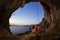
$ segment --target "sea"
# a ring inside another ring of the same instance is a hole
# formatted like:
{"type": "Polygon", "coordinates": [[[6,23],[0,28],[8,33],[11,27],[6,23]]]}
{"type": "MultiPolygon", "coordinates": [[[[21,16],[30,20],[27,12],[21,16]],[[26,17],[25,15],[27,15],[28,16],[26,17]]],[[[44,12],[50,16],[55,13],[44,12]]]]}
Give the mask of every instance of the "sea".
{"type": "Polygon", "coordinates": [[[15,35],[19,34],[24,33],[31,30],[32,26],[16,26],[12,25],[11,27],[10,25],[10,31],[11,31],[13,35],[15,35]]]}

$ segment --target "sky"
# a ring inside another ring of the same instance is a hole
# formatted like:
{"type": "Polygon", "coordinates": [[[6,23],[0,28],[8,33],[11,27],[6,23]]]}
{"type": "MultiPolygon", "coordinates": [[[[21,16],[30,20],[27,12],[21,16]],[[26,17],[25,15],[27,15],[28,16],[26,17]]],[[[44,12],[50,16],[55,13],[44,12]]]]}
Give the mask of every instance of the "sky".
{"type": "Polygon", "coordinates": [[[25,4],[25,5],[22,9],[21,7],[19,8],[15,11],[13,13],[10,19],[9,20],[10,25],[29,25],[36,24],[40,23],[42,19],[44,16],[44,11],[42,5],[38,2],[32,2],[25,4]]]}

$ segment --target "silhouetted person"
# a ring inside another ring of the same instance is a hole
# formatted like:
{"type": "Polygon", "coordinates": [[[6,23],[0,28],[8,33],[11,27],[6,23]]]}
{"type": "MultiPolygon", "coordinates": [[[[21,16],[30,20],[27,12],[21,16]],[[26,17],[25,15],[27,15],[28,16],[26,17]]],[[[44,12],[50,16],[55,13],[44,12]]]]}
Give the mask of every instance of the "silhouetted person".
{"type": "Polygon", "coordinates": [[[44,30],[42,26],[38,25],[37,26],[37,31],[36,36],[36,40],[39,40],[40,38],[40,33],[44,31],[42,30],[44,30]]]}
{"type": "Polygon", "coordinates": [[[36,40],[36,27],[34,26],[33,25],[31,30],[32,34],[31,32],[32,38],[31,36],[30,40],[36,40]]]}

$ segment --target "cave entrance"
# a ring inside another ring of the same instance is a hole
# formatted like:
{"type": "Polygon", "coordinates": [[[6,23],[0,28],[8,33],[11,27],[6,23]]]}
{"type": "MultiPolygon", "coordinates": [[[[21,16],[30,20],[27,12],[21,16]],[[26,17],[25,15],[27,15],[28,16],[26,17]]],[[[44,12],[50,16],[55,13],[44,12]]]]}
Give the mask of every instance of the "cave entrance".
{"type": "MultiPolygon", "coordinates": [[[[25,32],[27,33],[27,30],[30,30],[30,27],[34,25],[40,24],[41,21],[42,21],[42,19],[44,18],[44,10],[40,2],[31,2],[26,4],[23,8],[18,8],[15,12],[14,11],[10,19],[9,19],[9,22],[10,22],[10,29],[13,34],[19,34],[19,33],[24,33],[25,32]],[[24,31],[25,28],[25,31],[24,31]],[[21,26],[23,26],[21,27],[21,26]],[[22,28],[22,27],[24,27],[22,28]],[[26,30],[26,29],[28,29],[26,30]]],[[[29,32],[29,31],[28,31],[29,32]]]]}

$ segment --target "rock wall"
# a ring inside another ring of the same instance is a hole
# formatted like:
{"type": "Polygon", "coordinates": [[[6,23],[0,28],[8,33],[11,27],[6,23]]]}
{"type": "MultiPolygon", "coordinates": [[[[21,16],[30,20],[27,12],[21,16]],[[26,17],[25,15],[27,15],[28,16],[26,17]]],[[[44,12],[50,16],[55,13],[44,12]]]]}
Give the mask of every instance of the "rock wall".
{"type": "MultiPolygon", "coordinates": [[[[60,5],[59,7],[60,3],[60,0],[0,0],[0,28],[1,26],[0,31],[1,29],[2,28],[7,31],[10,32],[9,27],[9,19],[13,11],[14,11],[20,7],[22,7],[26,4],[30,2],[41,2],[42,5],[45,11],[45,18],[44,16],[45,20],[48,20],[46,21],[50,24],[48,28],[49,29],[45,29],[47,30],[41,34],[41,38],[42,36],[43,38],[40,39],[44,40],[42,39],[50,40],[50,39],[53,40],[53,38],[59,39],[55,37],[57,36],[59,37],[60,36],[60,30],[59,32],[60,28],[60,5]],[[51,38],[49,39],[45,39],[47,38],[51,38]],[[44,37],[45,36],[47,35],[47,37],[44,37]],[[43,36],[42,35],[43,33],[43,36]],[[50,37],[48,37],[48,36],[49,36],[50,37]],[[58,35],[59,35],[59,36],[58,36],[58,35]]],[[[1,34],[1,30],[0,32],[1,34]]]]}
{"type": "Polygon", "coordinates": [[[23,5],[22,3],[24,2],[22,0],[16,1],[18,0],[0,0],[0,40],[19,40],[19,39],[11,34],[9,27],[9,19],[12,13],[13,12],[18,8],[23,5]]]}
{"type": "MultiPolygon", "coordinates": [[[[44,18],[47,22],[48,24],[46,24],[48,27],[45,32],[44,32],[40,35],[43,35],[41,39],[42,40],[46,39],[47,40],[58,40],[60,37],[60,30],[59,32],[60,28],[60,26],[59,28],[60,24],[59,26],[60,22],[59,19],[60,21],[59,15],[60,17],[60,12],[58,12],[60,9],[59,5],[60,3],[58,1],[60,0],[51,0],[51,1],[47,3],[43,3],[41,2],[44,8],[45,12],[44,16],[46,16],[44,18]],[[47,25],[49,24],[49,26],[47,25]]],[[[42,25],[44,23],[43,21],[42,25]]]]}

